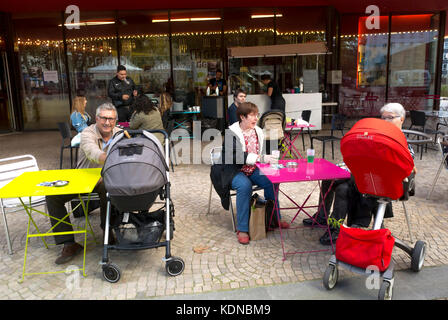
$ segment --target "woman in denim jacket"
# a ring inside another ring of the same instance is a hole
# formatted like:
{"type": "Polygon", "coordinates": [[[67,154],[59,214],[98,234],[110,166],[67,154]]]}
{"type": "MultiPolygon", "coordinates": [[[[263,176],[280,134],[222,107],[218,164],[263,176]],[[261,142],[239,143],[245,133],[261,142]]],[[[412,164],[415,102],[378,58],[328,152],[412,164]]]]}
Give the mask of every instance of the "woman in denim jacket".
{"type": "Polygon", "coordinates": [[[84,96],[77,96],[74,100],[72,108],[72,113],[70,117],[72,126],[73,126],[78,133],[82,132],[87,126],[91,124],[91,119],[90,115],[86,112],[85,111],[87,100],[84,96]]]}

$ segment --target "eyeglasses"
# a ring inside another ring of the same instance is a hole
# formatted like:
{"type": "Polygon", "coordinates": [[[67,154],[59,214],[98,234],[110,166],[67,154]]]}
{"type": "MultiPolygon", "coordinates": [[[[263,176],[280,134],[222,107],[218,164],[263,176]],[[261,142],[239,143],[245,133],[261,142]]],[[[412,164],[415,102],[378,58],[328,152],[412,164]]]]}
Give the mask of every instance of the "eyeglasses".
{"type": "Polygon", "coordinates": [[[108,117],[98,116],[98,118],[104,122],[108,122],[106,121],[112,122],[116,121],[116,118],[108,117]]]}
{"type": "Polygon", "coordinates": [[[381,119],[389,121],[390,120],[392,120],[396,118],[398,118],[401,116],[381,116],[381,119]]]}

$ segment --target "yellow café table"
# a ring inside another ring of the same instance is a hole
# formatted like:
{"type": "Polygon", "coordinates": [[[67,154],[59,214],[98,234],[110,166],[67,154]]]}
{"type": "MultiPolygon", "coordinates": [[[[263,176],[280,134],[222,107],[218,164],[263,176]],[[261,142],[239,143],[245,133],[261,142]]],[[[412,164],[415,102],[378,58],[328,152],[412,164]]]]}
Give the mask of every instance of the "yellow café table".
{"type": "Polygon", "coordinates": [[[27,256],[28,242],[29,238],[36,237],[41,237],[44,244],[47,249],[49,249],[44,237],[68,234],[84,234],[84,243],[83,268],[72,271],[82,271],[85,277],[85,260],[87,236],[87,232],[91,233],[94,238],[93,231],[88,218],[88,205],[90,198],[90,194],[93,190],[101,177],[101,168],[90,168],[88,169],[47,170],[25,172],[0,189],[0,198],[19,198],[22,205],[28,216],[28,221],[26,242],[22,278],[22,282],[25,275],[58,273],[62,273],[66,270],[61,271],[30,273],[25,273],[25,269],[27,256]],[[69,194],[78,194],[80,200],[80,204],[74,208],[62,219],[55,218],[44,212],[37,210],[31,206],[31,197],[39,196],[62,195],[67,195],[69,194]],[[73,225],[63,220],[76,208],[81,205],[85,214],[85,225],[84,229],[77,228],[77,231],[73,225]],[[36,212],[59,221],[45,233],[41,233],[32,216],[32,212],[36,212]],[[64,223],[72,225],[75,231],[61,232],[51,232],[59,223],[64,223]],[[39,185],[45,182],[51,182],[57,180],[69,182],[63,186],[45,186],[39,185]],[[30,233],[30,226],[31,222],[38,233],[30,233]],[[89,194],[86,202],[83,201],[82,194],[89,194]],[[86,230],[88,225],[90,230],[86,230]],[[26,198],[29,199],[27,203],[26,198]]]}

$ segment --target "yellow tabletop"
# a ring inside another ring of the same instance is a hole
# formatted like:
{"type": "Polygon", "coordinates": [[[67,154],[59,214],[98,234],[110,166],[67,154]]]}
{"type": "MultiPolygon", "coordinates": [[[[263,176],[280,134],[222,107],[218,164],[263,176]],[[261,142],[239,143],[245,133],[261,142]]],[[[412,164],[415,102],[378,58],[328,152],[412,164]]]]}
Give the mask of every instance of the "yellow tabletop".
{"type": "Polygon", "coordinates": [[[17,177],[12,181],[0,189],[0,198],[10,198],[29,197],[40,196],[59,195],[72,194],[91,193],[94,188],[101,177],[101,168],[90,168],[86,169],[47,170],[26,172],[17,177]],[[57,180],[64,180],[70,182],[66,185],[61,187],[52,186],[50,187],[44,186],[37,186],[43,182],[49,182],[57,180]]]}

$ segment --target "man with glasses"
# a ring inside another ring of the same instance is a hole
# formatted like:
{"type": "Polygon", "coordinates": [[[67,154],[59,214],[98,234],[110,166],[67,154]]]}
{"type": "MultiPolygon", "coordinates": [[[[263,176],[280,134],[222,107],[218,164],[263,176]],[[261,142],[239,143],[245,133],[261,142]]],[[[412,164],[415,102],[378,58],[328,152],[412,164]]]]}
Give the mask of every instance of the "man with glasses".
{"type": "MultiPolygon", "coordinates": [[[[96,123],[91,125],[83,130],[81,134],[80,153],[77,168],[101,168],[104,163],[110,143],[114,134],[120,130],[115,126],[117,119],[117,109],[110,103],[104,103],[97,108],[96,113],[96,123]]],[[[61,253],[54,263],[58,264],[63,264],[69,262],[84,249],[80,244],[76,243],[73,234],[55,236],[55,243],[64,245],[61,253]]],[[[65,195],[47,196],[46,199],[49,215],[62,220],[67,214],[65,203],[79,196],[74,194],[72,195],[65,195]]],[[[105,186],[101,179],[98,183],[93,192],[98,194],[100,198],[100,205],[101,227],[104,232],[107,202],[105,186]]],[[[53,230],[56,232],[64,232],[73,231],[72,225],[64,223],[59,223],[53,230]]],[[[56,225],[58,221],[54,219],[50,218],[52,226],[56,225]]],[[[109,242],[111,244],[115,241],[111,232],[109,242]]],[[[70,224],[70,219],[68,216],[64,221],[70,224]]]]}

